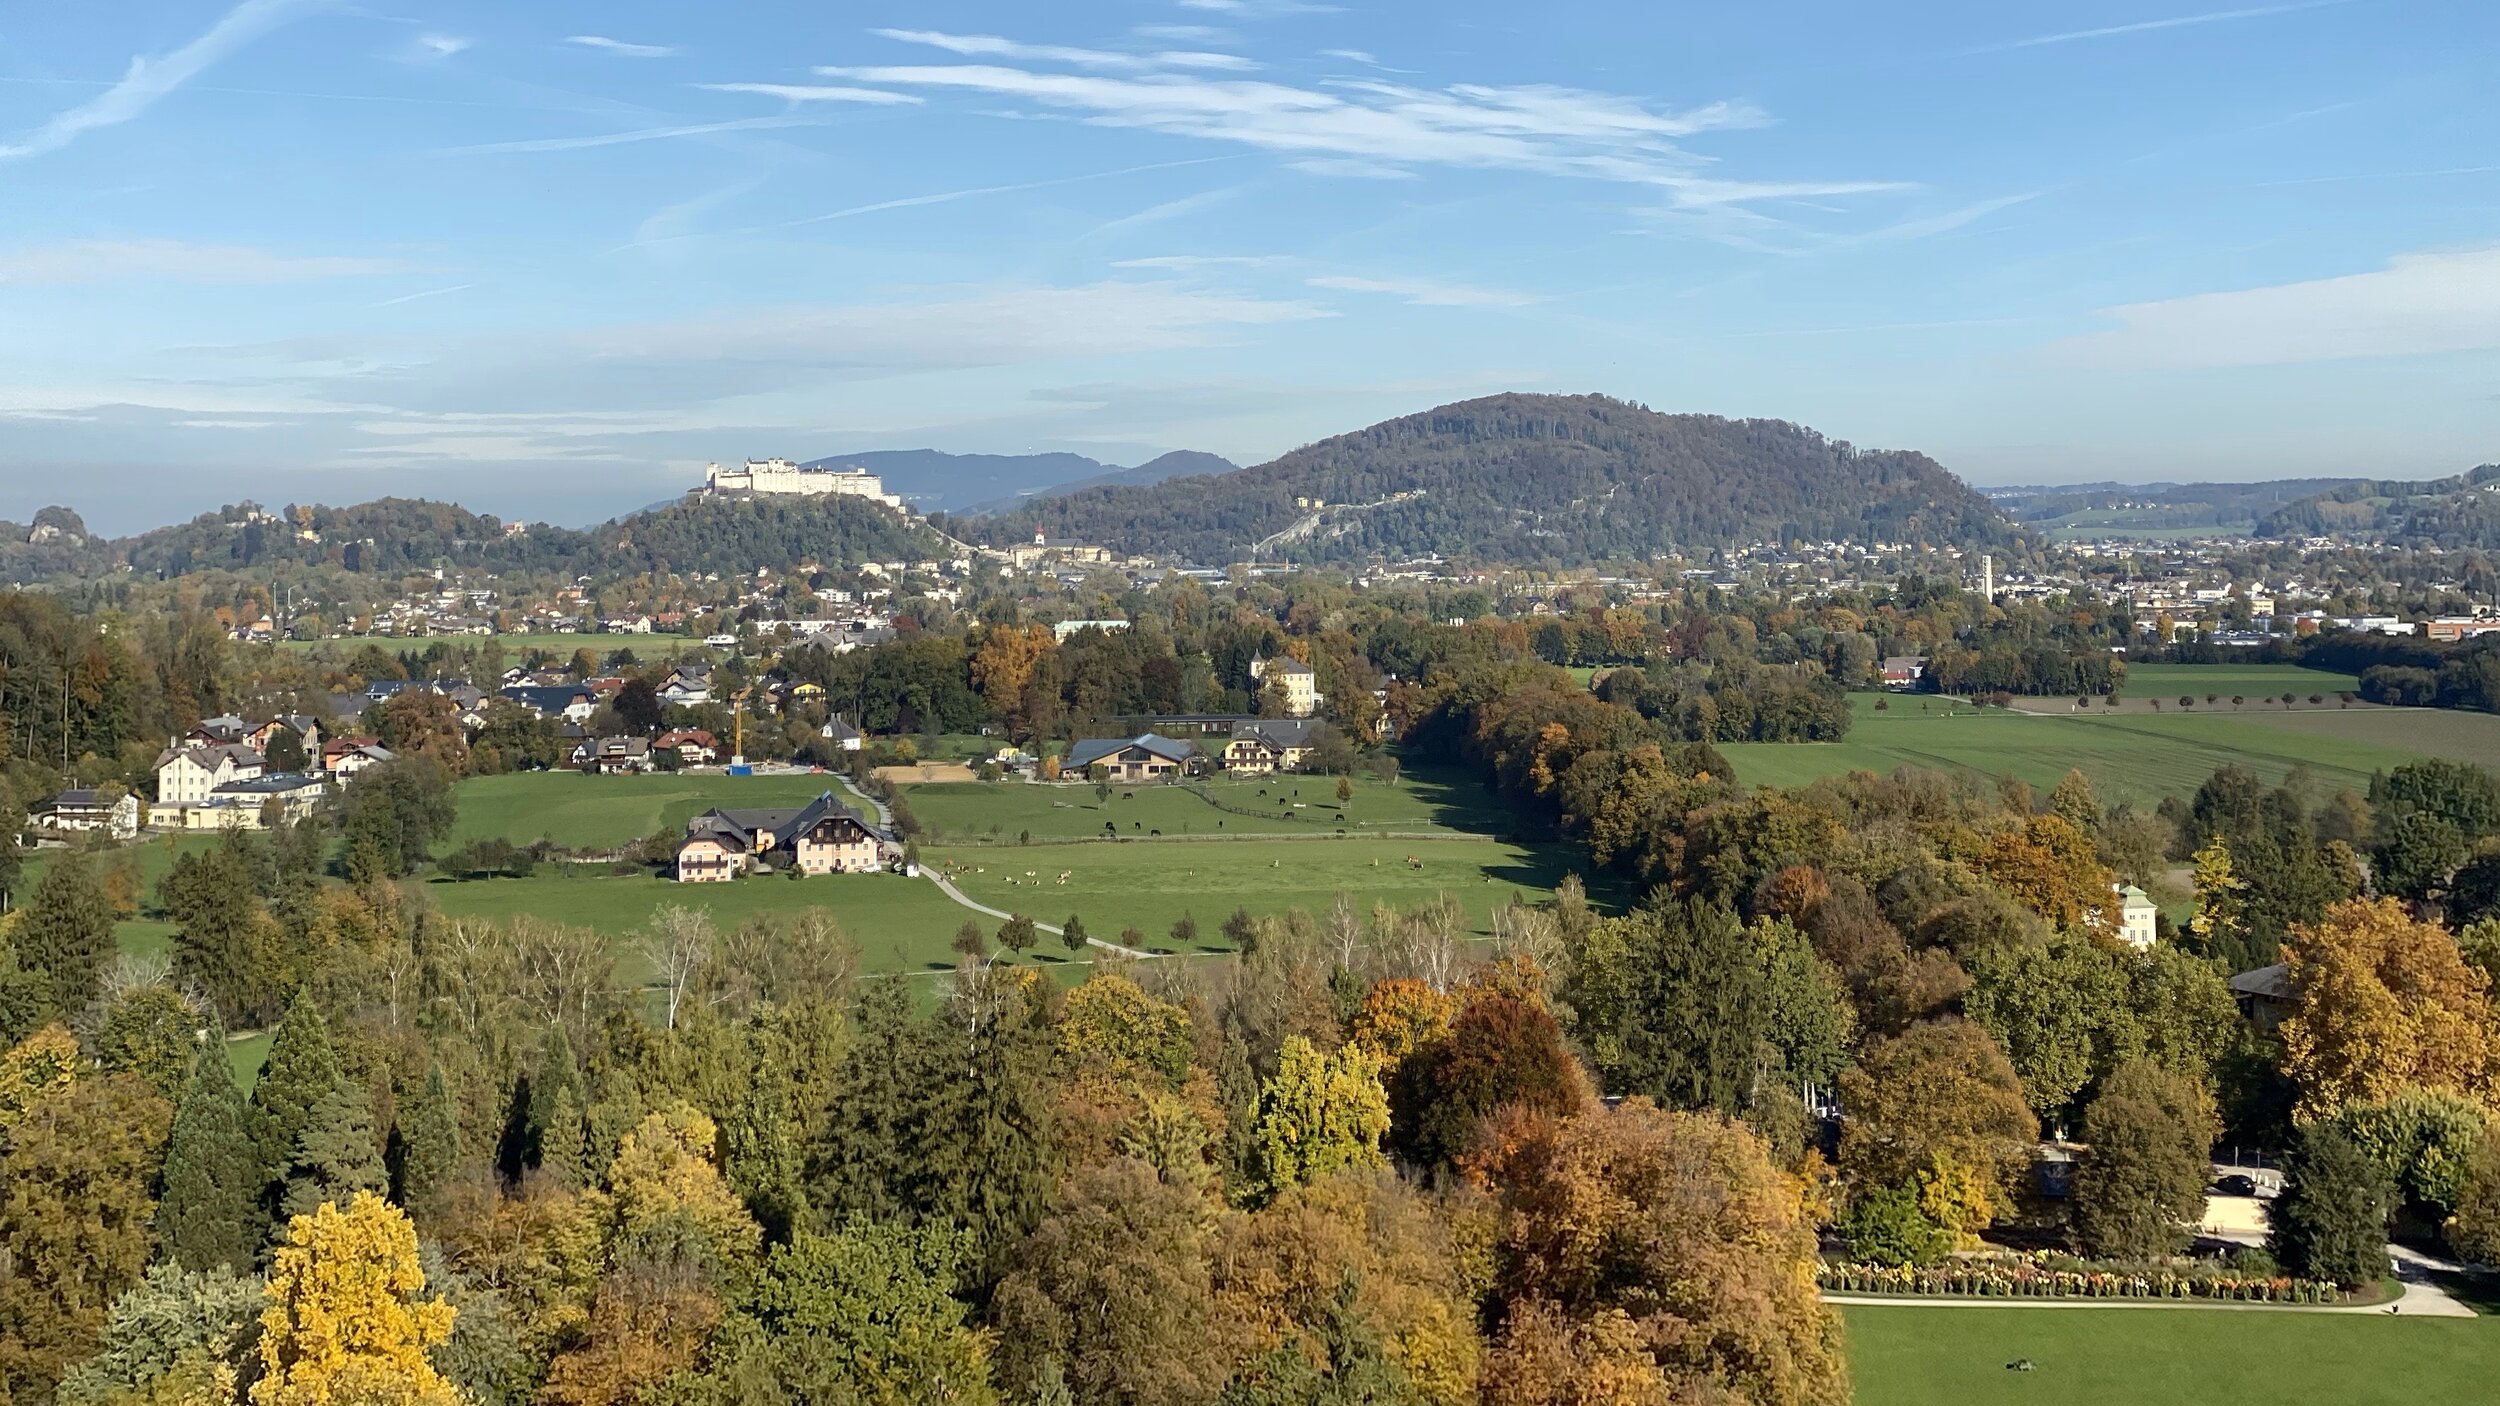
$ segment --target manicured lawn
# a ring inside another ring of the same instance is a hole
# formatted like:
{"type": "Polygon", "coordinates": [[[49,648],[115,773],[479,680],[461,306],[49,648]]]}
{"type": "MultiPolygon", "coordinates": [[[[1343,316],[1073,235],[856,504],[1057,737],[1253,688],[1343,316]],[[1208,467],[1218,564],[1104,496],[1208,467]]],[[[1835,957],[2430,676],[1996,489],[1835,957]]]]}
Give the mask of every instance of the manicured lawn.
{"type": "Polygon", "coordinates": [[[1531,903],[1543,901],[1577,858],[1563,846],[1524,847],[1488,839],[1410,840],[1352,837],[1347,839],[1156,841],[965,848],[923,848],[926,861],[960,866],[955,882],[969,897],[993,907],[1057,924],[1073,913],[1097,936],[1111,940],[1132,923],[1147,937],[1149,948],[1170,948],[1169,928],[1186,912],[1199,924],[1198,951],[1228,951],[1219,926],[1238,907],[1263,916],[1299,909],[1320,917],[1342,891],[1367,915],[1375,902],[1410,908],[1445,892],[1465,906],[1478,931],[1484,931],[1493,909],[1523,892],[1531,903]]]}
{"type": "Polygon", "coordinates": [[[1995,776],[2011,772],[2038,787],[2052,786],[2069,768],[2082,768],[2105,804],[2124,800],[2147,809],[2166,795],[2188,793],[2226,762],[2243,765],[2271,783],[2305,762],[2323,786],[2365,789],[2371,773],[2430,755],[2488,762],[2500,756],[2500,717],[2369,708],[2234,712],[2228,708],[2179,712],[2066,713],[1981,710],[1950,700],[1912,695],[1890,697],[1886,711],[1873,711],[1871,695],[1860,695],[1850,737],[1840,744],[1758,743],[1720,745],[1744,783],[1789,786],[1859,769],[1885,773],[1904,765],[1995,776]]]}
{"type": "Polygon", "coordinates": [[[2493,1399],[2494,1363],[2500,1363],[2500,1326],[2484,1320],[2438,1320],[2215,1309],[1996,1309],[1853,1307],[1846,1309],[1848,1351],[1858,1406],[2285,1406],[2412,1406],[2493,1399]],[[2036,1365],[2030,1372],[2011,1372],[2006,1364],[2026,1358],[2036,1365]]]}
{"type": "Polygon", "coordinates": [[[419,886],[446,916],[506,920],[520,916],[593,929],[617,944],[620,979],[639,984],[650,976],[635,944],[655,908],[670,904],[709,910],[717,927],[727,930],[760,913],[792,914],[821,907],[859,943],[867,970],[888,971],[953,966],[948,944],[963,920],[977,916],[950,901],[931,882],[892,875],[844,875],[791,879],[773,875],[714,885],[682,885],[650,875],[563,874],[548,867],[526,879],[432,880],[419,886]]]}
{"type": "Polygon", "coordinates": [[[849,795],[831,775],[784,775],[733,777],[721,774],[654,774],[638,776],[593,776],[564,770],[473,778],[458,784],[458,819],[449,845],[455,847],[477,837],[503,837],[521,845],[543,838],[574,849],[606,849],[626,844],[663,828],[678,829],[691,817],[713,807],[770,807],[803,805],[828,789],[847,800],[849,795]]]}
{"type": "Polygon", "coordinates": [[[1099,837],[1108,823],[1122,836],[1141,836],[1158,829],[1166,836],[1260,834],[1301,835],[1349,832],[1488,832],[1502,828],[1502,818],[1481,789],[1457,777],[1436,773],[1422,777],[1403,776],[1394,784],[1363,777],[1352,780],[1354,798],[1342,808],[1335,799],[1336,777],[1211,778],[1202,788],[1222,804],[1261,813],[1245,814],[1220,808],[1191,789],[1173,785],[1116,786],[1107,800],[1099,800],[1091,784],[968,783],[909,786],[904,798],[925,829],[923,844],[1012,839],[1027,831],[1037,840],[1099,837]]]}

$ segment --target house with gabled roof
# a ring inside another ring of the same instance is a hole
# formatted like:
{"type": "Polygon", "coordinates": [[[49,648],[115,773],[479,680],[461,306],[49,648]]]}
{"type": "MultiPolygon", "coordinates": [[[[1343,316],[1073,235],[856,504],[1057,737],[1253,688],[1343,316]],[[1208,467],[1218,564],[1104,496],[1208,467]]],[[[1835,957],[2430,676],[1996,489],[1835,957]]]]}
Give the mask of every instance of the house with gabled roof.
{"type": "Polygon", "coordinates": [[[1221,756],[1226,771],[1255,775],[1298,769],[1313,748],[1322,723],[1315,718],[1257,719],[1235,726],[1221,756]]]}
{"type": "Polygon", "coordinates": [[[1146,733],[1132,739],[1085,739],[1074,742],[1062,762],[1063,773],[1089,774],[1094,766],[1103,766],[1108,780],[1123,783],[1160,782],[1181,778],[1203,756],[1197,742],[1146,733]]]}
{"type": "Polygon", "coordinates": [[[676,856],[676,875],[680,882],[722,882],[762,867],[790,868],[807,875],[875,872],[883,867],[887,836],[859,813],[826,792],[802,808],[714,808],[690,819],[676,856]]]}

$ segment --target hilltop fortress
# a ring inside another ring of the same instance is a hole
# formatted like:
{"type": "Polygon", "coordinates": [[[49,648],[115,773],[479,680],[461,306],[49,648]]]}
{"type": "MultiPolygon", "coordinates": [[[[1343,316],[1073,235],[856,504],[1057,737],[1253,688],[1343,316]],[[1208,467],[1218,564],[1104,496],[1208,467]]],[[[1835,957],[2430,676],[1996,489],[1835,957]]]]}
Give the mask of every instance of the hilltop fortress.
{"type": "Polygon", "coordinates": [[[848,496],[868,498],[898,509],[904,506],[900,497],[886,492],[880,477],[863,469],[813,469],[781,458],[760,461],[748,459],[740,468],[726,468],[716,463],[707,466],[705,483],[698,492],[708,497],[795,496],[848,496]]]}

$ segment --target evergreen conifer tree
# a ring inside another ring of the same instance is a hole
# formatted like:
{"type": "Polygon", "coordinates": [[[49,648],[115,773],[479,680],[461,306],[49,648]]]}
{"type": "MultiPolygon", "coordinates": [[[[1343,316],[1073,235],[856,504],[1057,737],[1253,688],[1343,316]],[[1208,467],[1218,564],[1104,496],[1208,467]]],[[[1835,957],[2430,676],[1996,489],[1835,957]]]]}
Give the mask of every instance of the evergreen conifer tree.
{"type": "Polygon", "coordinates": [[[808,1172],[813,1201],[821,1210],[890,1218],[903,1212],[915,1114],[920,1096],[922,1035],[913,1017],[906,982],[889,980],[864,983],[856,1018],[857,1034],[844,1062],[831,1135],[808,1172]]]}
{"type": "Polygon", "coordinates": [[[112,945],[115,914],[94,867],[82,852],[61,853],[45,870],[17,920],[12,939],[19,965],[41,978],[51,1014],[65,1018],[81,1014],[100,989],[103,967],[112,945]]]}
{"type": "Polygon", "coordinates": [[[345,1080],[319,1007],[309,996],[299,995],[289,1008],[272,1041],[269,1058],[252,1095],[250,1128],[258,1164],[273,1181],[282,1177],[293,1160],[297,1144],[317,1104],[345,1080]]]}
{"type": "Polygon", "coordinates": [[[554,1125],[560,1100],[569,1111],[575,1144],[567,1153],[574,1161],[576,1174],[580,1169],[579,1135],[588,1101],[579,1067],[562,1024],[555,1025],[541,1051],[539,1066],[529,1082],[529,1103],[526,1132],[531,1160],[544,1165],[547,1131],[554,1125]]]}
{"type": "Polygon", "coordinates": [[[569,1191],[581,1191],[594,1179],[588,1164],[585,1116],[577,1101],[574,1087],[559,1084],[552,1095],[541,1100],[533,1088],[533,1109],[539,1120],[534,1136],[537,1144],[538,1169],[541,1176],[569,1191]]]}
{"type": "Polygon", "coordinates": [[[759,1048],[747,1088],[722,1131],[726,1175],[773,1243],[785,1243],[810,1220],[804,1180],[804,1160],[798,1139],[793,1076],[775,1031],[758,1031],[759,1048]]]}
{"type": "Polygon", "coordinates": [[[212,1028],[210,1041],[199,1052],[179,1100],[168,1140],[155,1223],[167,1257],[185,1270],[204,1271],[220,1265],[247,1271],[263,1235],[259,1196],[270,1175],[257,1156],[248,1126],[246,1105],[234,1081],[221,1033],[212,1028]]]}
{"type": "Polygon", "coordinates": [[[300,1135],[286,1175],[281,1203],[281,1219],[308,1214],[324,1204],[348,1207],[357,1191],[387,1192],[388,1180],[376,1135],[369,1097],[343,1078],[314,1106],[300,1135]]]}
{"type": "Polygon", "coordinates": [[[2352,1287],[2376,1281],[2387,1273],[2387,1222],[2392,1194],[2386,1176],[2337,1124],[2321,1123],[2306,1128],[2288,1165],[2286,1186],[2270,1208],[2271,1230],[2268,1247],[2277,1259],[2295,1273],[2352,1287]]]}
{"type": "Polygon", "coordinates": [[[408,1207],[419,1207],[450,1182],[458,1169],[461,1147],[456,1108],[440,1063],[430,1064],[424,1088],[400,1127],[403,1141],[399,1202],[408,1207]]]}

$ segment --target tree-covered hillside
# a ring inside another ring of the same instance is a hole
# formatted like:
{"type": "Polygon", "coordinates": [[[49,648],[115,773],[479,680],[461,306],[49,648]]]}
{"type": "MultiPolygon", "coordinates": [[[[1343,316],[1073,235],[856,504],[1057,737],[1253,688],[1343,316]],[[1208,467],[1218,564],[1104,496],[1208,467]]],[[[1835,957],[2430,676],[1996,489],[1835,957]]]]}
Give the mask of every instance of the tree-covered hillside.
{"type": "Polygon", "coordinates": [[[1172,553],[1207,564],[1257,558],[1304,561],[1419,556],[1573,564],[1786,539],[1902,540],[1971,545],[2008,544],[2018,530],[2002,513],[1934,461],[1913,451],[1863,451],[1790,423],[1661,413],[1606,397],[1505,394],[1439,408],[1319,442],[1252,469],[1137,486],[1106,486],[1035,501],[1014,512],[959,527],[993,542],[1029,536],[1034,530],[1127,550],[1172,553]]]}
{"type": "Polygon", "coordinates": [[[2434,546],[2451,550],[2500,548],[2500,464],[2492,464],[2452,478],[2427,481],[2360,481],[2288,504],[2259,522],[2259,536],[2284,537],[2348,534],[2381,537],[2401,546],[2434,546]]]}
{"type": "Polygon", "coordinates": [[[639,512],[587,530],[540,525],[511,530],[497,518],[435,501],[389,498],[350,506],[293,505],[275,513],[247,503],[124,539],[88,537],[72,512],[48,508],[30,528],[0,522],[0,580],[94,579],[123,571],[155,580],[200,572],[332,567],[366,575],[453,565],[504,571],[634,575],[656,570],[724,574],[811,560],[828,565],[937,556],[943,543],[916,518],[861,499],[715,501],[693,500],[639,512]]]}

